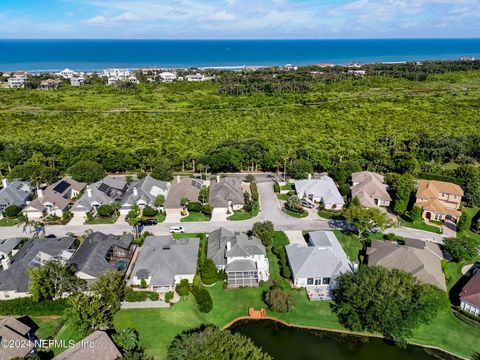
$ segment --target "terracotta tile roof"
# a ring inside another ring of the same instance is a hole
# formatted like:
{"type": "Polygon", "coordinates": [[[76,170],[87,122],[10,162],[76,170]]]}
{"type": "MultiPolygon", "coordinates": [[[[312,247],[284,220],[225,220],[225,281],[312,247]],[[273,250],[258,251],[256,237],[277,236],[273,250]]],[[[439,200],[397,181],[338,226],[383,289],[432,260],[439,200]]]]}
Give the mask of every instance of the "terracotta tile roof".
{"type": "Polygon", "coordinates": [[[459,196],[463,196],[464,192],[462,188],[458,185],[452,183],[434,180],[419,180],[416,196],[418,198],[428,199],[433,198],[438,198],[441,193],[446,193],[455,195],[459,196]]]}
{"type": "Polygon", "coordinates": [[[475,273],[462,289],[460,296],[460,300],[467,302],[472,305],[480,307],[480,270],[477,270],[475,273]]]}
{"type": "Polygon", "coordinates": [[[426,201],[416,203],[415,205],[427,211],[429,211],[440,214],[444,214],[453,216],[458,218],[462,215],[461,211],[444,206],[440,200],[435,199],[431,199],[426,201]]]}

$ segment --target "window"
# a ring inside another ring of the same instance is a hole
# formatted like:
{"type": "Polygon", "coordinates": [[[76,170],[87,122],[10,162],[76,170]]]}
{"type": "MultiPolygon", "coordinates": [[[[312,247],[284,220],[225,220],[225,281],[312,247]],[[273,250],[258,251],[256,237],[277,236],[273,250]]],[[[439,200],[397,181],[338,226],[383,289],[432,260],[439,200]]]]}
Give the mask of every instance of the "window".
{"type": "Polygon", "coordinates": [[[325,285],[329,285],[330,283],[330,278],[328,277],[324,277],[322,280],[322,284],[325,285]]]}
{"type": "Polygon", "coordinates": [[[307,285],[313,285],[314,283],[314,278],[307,278],[307,285]]]}
{"type": "Polygon", "coordinates": [[[322,280],[320,277],[319,279],[315,279],[315,285],[321,285],[322,284],[322,280]]]}

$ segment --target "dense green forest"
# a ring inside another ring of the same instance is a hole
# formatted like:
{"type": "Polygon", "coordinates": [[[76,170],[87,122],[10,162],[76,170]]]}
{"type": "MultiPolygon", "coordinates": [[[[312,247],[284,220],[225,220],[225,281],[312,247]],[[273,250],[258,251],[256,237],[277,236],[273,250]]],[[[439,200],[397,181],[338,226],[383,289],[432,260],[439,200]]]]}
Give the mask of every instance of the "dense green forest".
{"type": "Polygon", "coordinates": [[[74,88],[64,84],[56,91],[0,89],[0,169],[4,175],[19,164],[40,164],[63,171],[82,159],[96,160],[109,172],[149,170],[156,159],[167,158],[179,169],[192,167],[192,160],[215,171],[238,170],[253,166],[260,170],[274,170],[297,159],[307,159],[316,170],[326,170],[350,162],[371,170],[400,172],[412,171],[441,172],[439,167],[446,163],[475,163],[479,160],[480,120],[480,71],[464,71],[430,75],[423,81],[381,76],[349,77],[337,82],[311,81],[307,90],[296,91],[254,92],[243,95],[227,95],[219,92],[222,82],[155,84],[144,84],[124,90],[97,84],[74,88]]]}

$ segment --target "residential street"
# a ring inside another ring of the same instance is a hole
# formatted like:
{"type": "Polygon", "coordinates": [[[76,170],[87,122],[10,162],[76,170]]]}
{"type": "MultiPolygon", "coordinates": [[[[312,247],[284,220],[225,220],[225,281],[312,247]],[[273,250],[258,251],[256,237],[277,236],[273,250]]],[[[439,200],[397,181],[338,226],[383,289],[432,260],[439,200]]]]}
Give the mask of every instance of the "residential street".
{"type": "MultiPolygon", "coordinates": [[[[146,227],[145,229],[157,235],[168,234],[171,226],[175,225],[184,226],[187,233],[210,232],[217,228],[222,226],[232,231],[245,231],[250,230],[255,222],[268,220],[272,222],[277,230],[324,230],[339,229],[345,227],[345,223],[341,221],[334,222],[321,219],[312,215],[304,219],[291,217],[281,211],[280,205],[273,190],[273,182],[271,178],[263,177],[257,185],[259,191],[261,212],[258,216],[253,219],[241,221],[226,221],[192,222],[183,223],[177,222],[164,222],[155,226],[146,227]]],[[[104,233],[119,234],[133,231],[132,227],[123,221],[119,220],[116,224],[88,225],[80,224],[71,221],[68,225],[61,225],[47,226],[45,233],[60,236],[71,234],[81,235],[87,230],[100,231],[104,233]]],[[[391,228],[386,231],[402,236],[441,243],[444,236],[436,234],[403,227],[401,228],[391,228]]],[[[0,227],[0,238],[22,237],[29,236],[29,232],[25,233],[22,226],[18,227],[0,227]]]]}

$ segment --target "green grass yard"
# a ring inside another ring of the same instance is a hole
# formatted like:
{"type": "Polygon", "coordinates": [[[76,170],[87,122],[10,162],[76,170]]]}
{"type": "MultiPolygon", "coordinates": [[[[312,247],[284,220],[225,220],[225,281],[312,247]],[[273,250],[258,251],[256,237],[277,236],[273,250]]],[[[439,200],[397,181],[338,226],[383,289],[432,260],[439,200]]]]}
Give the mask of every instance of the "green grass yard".
{"type": "Polygon", "coordinates": [[[440,227],[428,224],[427,224],[423,221],[409,221],[409,219],[403,218],[399,221],[401,225],[406,227],[431,232],[440,234],[442,233],[442,229],[440,227]]]}
{"type": "Polygon", "coordinates": [[[200,212],[191,212],[185,217],[181,218],[181,222],[195,222],[206,221],[210,221],[210,218],[204,214],[200,212]]]}
{"type": "Polygon", "coordinates": [[[279,200],[283,201],[287,201],[289,196],[288,194],[281,194],[277,193],[276,196],[279,200]]]}
{"type": "Polygon", "coordinates": [[[0,226],[14,226],[19,224],[19,220],[16,218],[13,219],[9,218],[4,218],[0,220],[0,226]]]}
{"type": "Polygon", "coordinates": [[[96,217],[91,220],[87,220],[86,219],[85,224],[92,224],[90,225],[99,224],[112,224],[116,223],[119,217],[117,214],[116,216],[106,217],[96,217]]]}
{"type": "Polygon", "coordinates": [[[335,230],[334,232],[342,247],[347,255],[351,261],[358,261],[359,257],[359,252],[363,249],[363,244],[361,240],[355,238],[350,234],[348,234],[340,230],[335,230]]]}
{"type": "Polygon", "coordinates": [[[284,232],[282,231],[275,231],[272,242],[272,246],[285,246],[289,244],[289,242],[288,238],[284,232]]]}
{"type": "Polygon", "coordinates": [[[61,324],[61,318],[58,316],[41,316],[39,317],[31,317],[31,318],[39,328],[36,330],[35,335],[40,339],[44,340],[54,335],[56,328],[61,324]]]}
{"type": "Polygon", "coordinates": [[[304,211],[303,213],[294,212],[289,210],[284,207],[282,210],[282,211],[290,216],[297,218],[303,218],[308,216],[308,211],[304,211]]]}

